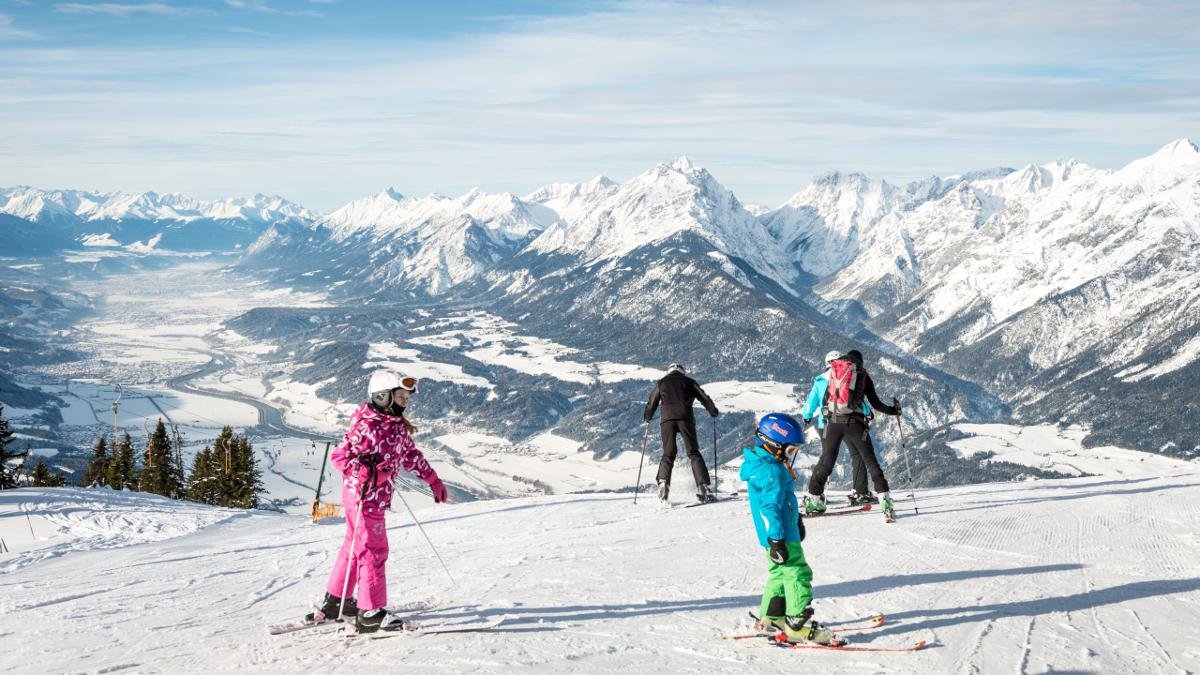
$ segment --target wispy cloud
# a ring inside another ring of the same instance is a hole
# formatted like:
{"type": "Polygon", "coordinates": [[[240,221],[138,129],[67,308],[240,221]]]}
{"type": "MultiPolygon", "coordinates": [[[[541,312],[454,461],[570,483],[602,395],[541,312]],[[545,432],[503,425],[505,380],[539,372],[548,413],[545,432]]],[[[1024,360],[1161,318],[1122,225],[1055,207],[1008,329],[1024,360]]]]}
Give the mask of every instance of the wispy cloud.
{"type": "Polygon", "coordinates": [[[102,14],[126,17],[137,14],[166,15],[183,15],[194,13],[195,9],[174,6],[169,4],[156,2],[156,3],[125,4],[119,3],[99,3],[95,4],[83,3],[60,3],[55,5],[55,10],[59,12],[81,14],[102,14]]]}
{"type": "Polygon", "coordinates": [[[40,36],[34,32],[20,29],[14,26],[12,17],[5,14],[0,14],[0,39],[7,38],[39,38],[40,36]]]}
{"type": "MultiPolygon", "coordinates": [[[[1200,102],[1200,5],[1163,1],[1156,12],[1131,12],[1124,0],[1095,0],[1084,17],[1030,0],[820,2],[803,11],[779,3],[607,2],[589,13],[550,17],[508,16],[426,36],[397,39],[338,33],[336,21],[321,22],[319,38],[295,29],[315,22],[278,20],[279,13],[303,3],[227,0],[225,15],[202,27],[202,35],[228,31],[218,45],[201,41],[113,46],[86,44],[47,49],[0,47],[0,127],[10,132],[0,183],[95,184],[77,166],[111,165],[109,188],[175,189],[200,193],[219,182],[278,192],[325,209],[389,183],[414,194],[479,187],[519,192],[549,181],[587,179],[599,171],[621,179],[681,153],[693,156],[748,201],[770,204],[784,202],[814,172],[843,168],[894,180],[1066,157],[1114,167],[1177,137],[1194,134],[1200,102]],[[167,164],[179,183],[157,185],[167,164]]],[[[355,3],[342,3],[335,14],[353,13],[355,3]]]]}
{"type": "Polygon", "coordinates": [[[322,16],[320,13],[312,10],[285,10],[272,6],[263,0],[224,0],[227,5],[236,9],[253,11],[286,16],[301,16],[318,17],[322,16]]]}
{"type": "Polygon", "coordinates": [[[240,26],[235,26],[233,27],[228,27],[224,30],[228,32],[255,36],[260,37],[278,37],[274,34],[269,32],[246,27],[240,26]]]}

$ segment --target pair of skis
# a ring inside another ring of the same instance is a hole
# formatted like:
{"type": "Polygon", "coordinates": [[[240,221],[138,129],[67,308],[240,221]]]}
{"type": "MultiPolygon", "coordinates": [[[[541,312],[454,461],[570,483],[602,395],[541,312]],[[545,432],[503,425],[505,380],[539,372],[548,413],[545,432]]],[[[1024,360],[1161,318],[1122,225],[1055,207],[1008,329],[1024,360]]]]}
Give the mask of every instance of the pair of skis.
{"type": "Polygon", "coordinates": [[[803,514],[805,518],[822,517],[844,515],[868,511],[872,510],[872,504],[864,504],[832,509],[828,509],[822,512],[807,513],[803,514]]]}
{"type": "MultiPolygon", "coordinates": [[[[380,631],[372,633],[357,633],[352,623],[343,623],[335,621],[294,621],[269,625],[267,629],[270,635],[281,635],[316,628],[336,628],[338,633],[350,637],[360,636],[374,638],[406,634],[411,635],[419,635],[443,633],[484,631],[497,627],[504,621],[504,617],[455,622],[442,622],[404,621],[403,628],[393,631],[380,631]]],[[[442,602],[434,596],[427,599],[407,603],[387,609],[391,613],[407,613],[415,616],[438,607],[442,602]]]]}
{"type": "MultiPolygon", "coordinates": [[[[804,514],[805,518],[814,517],[845,515],[873,510],[873,504],[869,504],[855,505],[833,509],[828,509],[823,512],[808,513],[804,514]]],[[[884,507],[883,512],[886,523],[896,523],[896,518],[894,508],[890,508],[884,507]]]]}
{"type": "MultiPolygon", "coordinates": [[[[910,652],[920,650],[926,646],[926,640],[921,640],[905,647],[877,647],[852,645],[841,635],[846,633],[874,629],[884,625],[886,619],[884,615],[880,614],[871,617],[862,623],[834,627],[830,629],[839,637],[839,641],[833,644],[803,643],[790,643],[783,632],[758,630],[754,633],[726,636],[726,639],[740,640],[745,639],[764,639],[781,648],[869,652],[910,652]]],[[[751,612],[750,616],[756,621],[756,626],[761,625],[758,617],[751,612]]]]}
{"type": "Polygon", "coordinates": [[[347,638],[363,637],[373,639],[403,635],[417,636],[433,634],[486,631],[495,628],[503,623],[505,616],[483,620],[452,623],[435,622],[404,622],[403,628],[390,631],[383,630],[371,633],[360,633],[355,630],[353,624],[345,624],[332,621],[316,622],[292,622],[272,625],[268,626],[268,633],[272,635],[283,635],[313,628],[336,628],[337,633],[347,638]]]}

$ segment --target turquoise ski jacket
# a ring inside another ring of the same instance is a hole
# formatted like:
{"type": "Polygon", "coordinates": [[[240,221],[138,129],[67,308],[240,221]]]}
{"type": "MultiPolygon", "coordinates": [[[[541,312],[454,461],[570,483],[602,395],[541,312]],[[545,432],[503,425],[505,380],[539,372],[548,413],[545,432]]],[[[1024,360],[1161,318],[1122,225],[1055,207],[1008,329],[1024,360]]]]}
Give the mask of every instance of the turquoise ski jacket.
{"type": "MultiPolygon", "coordinates": [[[[804,420],[815,419],[818,430],[826,425],[823,403],[828,384],[828,380],[823,372],[814,377],[813,384],[807,398],[802,414],[804,420]]],[[[871,410],[865,398],[862,404],[863,416],[871,415],[871,410]]]]}
{"type": "Polygon", "coordinates": [[[760,446],[744,448],[740,478],[748,483],[750,508],[760,545],[767,548],[769,539],[781,540],[787,542],[800,542],[798,501],[795,492],[795,482],[786,465],[776,459],[760,446]]]}

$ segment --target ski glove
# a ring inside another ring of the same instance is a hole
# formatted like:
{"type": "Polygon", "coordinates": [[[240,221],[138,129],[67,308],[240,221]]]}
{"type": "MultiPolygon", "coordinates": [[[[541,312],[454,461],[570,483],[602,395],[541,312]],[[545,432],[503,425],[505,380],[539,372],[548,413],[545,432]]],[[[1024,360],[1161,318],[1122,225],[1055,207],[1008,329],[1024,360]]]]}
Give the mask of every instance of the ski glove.
{"type": "Polygon", "coordinates": [[[769,556],[773,563],[782,565],[788,561],[789,555],[787,547],[785,542],[781,540],[768,539],[769,549],[769,556]]]}
{"type": "Polygon", "coordinates": [[[440,479],[435,477],[432,482],[429,483],[435,503],[442,503],[447,501],[448,497],[448,490],[440,479]]]}
{"type": "Polygon", "coordinates": [[[892,406],[894,410],[894,415],[900,415],[902,409],[900,404],[898,400],[893,396],[893,402],[892,406]]]}
{"type": "Polygon", "coordinates": [[[806,529],[804,523],[803,516],[801,513],[798,517],[798,525],[800,541],[803,542],[805,538],[806,534],[806,529]]]}

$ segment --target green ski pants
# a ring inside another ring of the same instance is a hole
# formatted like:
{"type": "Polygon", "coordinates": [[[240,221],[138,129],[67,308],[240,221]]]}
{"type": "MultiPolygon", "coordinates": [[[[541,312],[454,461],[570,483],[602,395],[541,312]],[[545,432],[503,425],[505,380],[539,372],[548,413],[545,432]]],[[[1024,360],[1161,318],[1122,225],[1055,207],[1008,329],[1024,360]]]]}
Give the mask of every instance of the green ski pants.
{"type": "MultiPolygon", "coordinates": [[[[769,612],[774,598],[784,598],[787,616],[799,616],[812,601],[812,570],[806,562],[800,542],[787,542],[786,546],[789,554],[788,561],[781,565],[770,560],[769,549],[765,549],[769,566],[769,572],[760,607],[760,617],[782,618],[769,612]]],[[[778,600],[774,609],[778,610],[778,600]]]]}

